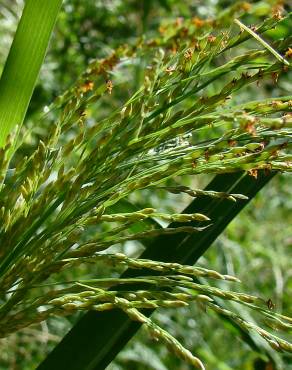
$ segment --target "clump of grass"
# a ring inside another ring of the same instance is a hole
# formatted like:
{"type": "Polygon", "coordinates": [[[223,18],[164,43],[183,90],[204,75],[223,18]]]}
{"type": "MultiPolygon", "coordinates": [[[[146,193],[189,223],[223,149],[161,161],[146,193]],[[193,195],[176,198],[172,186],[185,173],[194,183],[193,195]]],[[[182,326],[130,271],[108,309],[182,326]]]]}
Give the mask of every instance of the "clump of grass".
{"type": "MultiPolygon", "coordinates": [[[[203,364],[172,337],[138,310],[145,308],[178,307],[197,301],[214,311],[233,319],[246,331],[254,330],[278,351],[292,351],[290,344],[217,304],[212,297],[234,301],[256,311],[273,322],[274,326],[286,330],[291,330],[292,319],[270,311],[265,299],[197,283],[194,278],[200,276],[237,282],[236,278],[215,271],[172,263],[145,260],[107,252],[109,247],[131,240],[141,240],[163,234],[207,232],[211,221],[205,214],[166,214],[150,207],[133,212],[114,212],[112,207],[133,193],[145,189],[160,189],[173,193],[186,193],[193,197],[205,196],[240,201],[245,196],[168,185],[167,181],[184,175],[229,173],[239,171],[246,171],[255,178],[259,170],[291,171],[291,95],[237,104],[232,102],[238,91],[260,81],[279,78],[289,72],[289,62],[272,56],[286,54],[289,40],[275,42],[267,48],[265,43],[256,43],[254,49],[242,52],[241,45],[253,37],[255,32],[237,32],[234,28],[225,30],[219,16],[218,21],[187,22],[169,26],[157,39],[120,48],[107,59],[93,61],[74,86],[56,100],[44,119],[50,121],[50,115],[58,117],[30,155],[17,162],[23,145],[11,136],[1,153],[0,174],[1,183],[0,198],[0,285],[1,295],[0,318],[2,337],[54,315],[68,315],[78,310],[105,310],[120,308],[132,318],[144,323],[151,334],[167,343],[178,355],[198,368],[203,369],[203,364]],[[95,120],[91,114],[101,99],[109,99],[119,88],[112,77],[124,64],[143,57],[147,62],[143,85],[120,107],[104,118],[95,120]],[[69,267],[100,263],[115,267],[120,266],[151,271],[148,275],[135,278],[98,278],[64,281],[60,278],[63,271],[69,267]],[[144,221],[153,217],[166,221],[189,222],[190,226],[156,228],[144,221]],[[135,225],[145,223],[146,230],[136,232],[135,225]],[[131,283],[139,284],[140,289],[131,290],[131,283]],[[200,223],[196,227],[191,224],[194,219],[200,223]]],[[[272,18],[257,26],[257,39],[261,39],[261,33],[276,26],[279,20],[272,18]]]]}

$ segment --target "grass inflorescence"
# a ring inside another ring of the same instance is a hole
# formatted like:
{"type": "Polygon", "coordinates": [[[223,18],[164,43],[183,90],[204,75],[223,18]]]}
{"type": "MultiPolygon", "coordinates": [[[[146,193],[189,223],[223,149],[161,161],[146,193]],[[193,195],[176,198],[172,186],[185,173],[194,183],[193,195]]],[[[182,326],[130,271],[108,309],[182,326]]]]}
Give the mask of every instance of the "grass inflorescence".
{"type": "Polygon", "coordinates": [[[152,336],[162,340],[179,356],[202,370],[204,365],[172,337],[138,310],[143,308],[180,307],[197,300],[209,309],[231,318],[246,331],[255,331],[278,351],[291,351],[291,345],[216,303],[212,297],[233,301],[247,306],[272,322],[275,327],[290,331],[292,323],[290,318],[270,311],[265,299],[201,284],[194,279],[198,277],[213,278],[236,282],[237,278],[207,269],[128,257],[124,254],[107,251],[110,247],[127,241],[151,238],[164,234],[207,232],[212,221],[204,214],[167,214],[151,207],[131,212],[115,211],[111,208],[130,195],[143,189],[162,190],[175,194],[185,193],[192,197],[224,198],[237,203],[246,197],[242,195],[196,189],[180,185],[169,185],[168,181],[186,175],[227,173],[245,171],[255,178],[259,170],[291,171],[291,96],[264,97],[257,101],[236,102],[239,91],[271,81],[275,83],[289,73],[290,63],[283,56],[287,52],[290,40],[274,40],[271,45],[260,41],[264,32],[277,26],[282,20],[271,18],[256,26],[256,30],[239,30],[236,25],[224,28],[224,14],[216,20],[201,21],[191,20],[182,21],[161,30],[161,35],[152,40],[139,40],[134,46],[122,46],[106,59],[93,61],[73,87],[56,99],[42,119],[50,123],[48,131],[26,157],[19,160],[23,144],[11,134],[0,156],[0,245],[0,320],[2,337],[53,315],[68,315],[78,310],[105,310],[120,308],[132,318],[144,323],[152,336]],[[110,99],[121,87],[115,80],[126,64],[133,63],[143,57],[147,63],[142,86],[112,113],[95,119],[96,107],[102,99],[110,99]],[[62,278],[64,270],[90,264],[97,265],[101,263],[112,267],[149,270],[154,273],[132,279],[114,277],[83,279],[65,282],[62,278]],[[177,228],[156,228],[145,220],[153,218],[183,223],[177,228]],[[247,51],[244,46],[249,41],[254,48],[247,51]],[[133,283],[142,287],[137,290],[130,290],[133,283]],[[143,230],[135,228],[143,223],[143,230]]]}

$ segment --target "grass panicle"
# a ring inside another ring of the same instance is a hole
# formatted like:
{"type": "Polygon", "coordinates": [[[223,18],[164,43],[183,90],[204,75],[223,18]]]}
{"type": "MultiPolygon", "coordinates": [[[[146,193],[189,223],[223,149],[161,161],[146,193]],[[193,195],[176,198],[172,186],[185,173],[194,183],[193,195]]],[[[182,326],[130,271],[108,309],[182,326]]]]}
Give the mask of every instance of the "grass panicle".
{"type": "Polygon", "coordinates": [[[51,127],[47,133],[37,140],[35,147],[19,162],[24,144],[19,141],[11,153],[10,142],[1,150],[0,167],[1,188],[0,193],[0,288],[1,292],[0,319],[2,337],[34,323],[40,322],[53,315],[65,316],[79,310],[106,310],[118,308],[145,325],[150,334],[166,343],[178,356],[200,369],[204,369],[203,364],[171,336],[138,310],[145,308],[168,307],[182,307],[193,301],[201,302],[209,309],[231,318],[245,331],[255,331],[277,350],[291,352],[291,345],[216,303],[214,297],[244,305],[282,329],[291,331],[291,319],[270,311],[264,298],[217,288],[195,281],[197,277],[214,278],[238,283],[237,278],[202,268],[130,257],[107,249],[134,240],[148,240],[160,235],[207,233],[213,221],[205,213],[169,214],[150,207],[131,212],[113,211],[114,207],[131,195],[146,189],[213,199],[227,199],[233,202],[242,202],[246,197],[240,194],[196,189],[173,183],[185,175],[234,173],[243,171],[256,178],[259,171],[291,171],[291,126],[292,96],[282,96],[238,103],[239,91],[251,89],[258,83],[274,83],[289,74],[289,64],[281,55],[285,55],[289,40],[275,40],[269,46],[262,39],[262,33],[275,27],[282,21],[271,18],[258,25],[256,34],[250,30],[239,34],[229,27],[224,28],[223,16],[216,21],[207,21],[200,26],[193,22],[189,32],[181,32],[190,24],[188,19],[181,25],[171,25],[152,41],[139,41],[133,46],[121,46],[108,58],[92,61],[85,72],[72,87],[56,100],[41,120],[51,127]],[[104,116],[95,116],[101,100],[108,101],[124,87],[119,78],[125,67],[143,57],[147,63],[144,73],[144,82],[138,91],[132,92],[120,107],[104,116]],[[65,269],[104,264],[120,272],[126,267],[143,271],[141,275],[134,279],[109,277],[63,281],[62,276],[65,269]],[[179,227],[156,228],[151,222],[147,223],[151,218],[182,223],[179,227]],[[249,41],[255,48],[246,52],[243,44],[249,41]],[[130,286],[137,283],[140,288],[133,291],[130,286]],[[143,276],[144,270],[151,271],[151,275],[143,276]],[[252,44],[254,36],[259,43],[252,44]],[[148,226],[141,231],[140,224],[148,226]]]}

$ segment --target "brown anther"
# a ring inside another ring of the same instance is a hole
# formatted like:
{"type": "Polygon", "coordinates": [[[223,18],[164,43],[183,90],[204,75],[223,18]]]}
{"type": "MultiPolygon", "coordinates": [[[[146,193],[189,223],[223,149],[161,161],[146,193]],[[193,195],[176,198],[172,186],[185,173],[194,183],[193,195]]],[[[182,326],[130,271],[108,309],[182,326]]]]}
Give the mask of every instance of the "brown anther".
{"type": "Polygon", "coordinates": [[[284,10],[282,5],[281,4],[277,4],[277,5],[273,7],[272,12],[272,17],[276,20],[281,20],[283,17],[283,12],[284,10]]]}
{"type": "Polygon", "coordinates": [[[280,102],[276,100],[274,101],[272,101],[271,104],[272,107],[277,108],[277,107],[281,106],[281,102],[280,102]]]}
{"type": "Polygon", "coordinates": [[[248,170],[248,174],[256,179],[257,179],[258,175],[258,170],[256,169],[250,169],[252,170],[248,170]]]}
{"type": "Polygon", "coordinates": [[[266,144],[265,142],[261,142],[260,145],[259,149],[257,150],[260,151],[261,151],[265,148],[266,144]]]}
{"type": "Polygon", "coordinates": [[[184,52],[184,55],[185,59],[190,60],[192,58],[193,54],[193,49],[189,48],[184,52]]]}
{"type": "Polygon", "coordinates": [[[254,125],[255,123],[254,121],[250,121],[246,123],[244,127],[244,130],[253,136],[257,135],[256,134],[256,129],[254,125]]]}
{"type": "Polygon", "coordinates": [[[266,303],[269,310],[271,310],[275,308],[275,305],[270,298],[269,298],[266,303]]]}
{"type": "Polygon", "coordinates": [[[196,27],[201,28],[205,23],[205,21],[197,17],[194,17],[192,20],[192,22],[196,27]]]}
{"type": "Polygon", "coordinates": [[[119,59],[115,53],[113,53],[110,57],[102,60],[100,68],[106,70],[104,71],[113,69],[114,66],[118,63],[119,59]]]}
{"type": "Polygon", "coordinates": [[[290,58],[292,57],[292,48],[289,47],[287,51],[285,53],[285,57],[290,58]]]}
{"type": "Polygon", "coordinates": [[[279,151],[280,150],[276,149],[272,151],[271,150],[270,156],[273,157],[278,157],[279,153],[279,151]]]}
{"type": "Polygon", "coordinates": [[[180,36],[183,38],[187,36],[189,32],[189,29],[187,27],[183,27],[180,31],[180,36]]]}
{"type": "Polygon", "coordinates": [[[85,81],[83,85],[80,87],[82,88],[80,88],[83,93],[85,93],[89,91],[92,91],[94,87],[94,82],[89,80],[88,80],[86,81],[85,81]]]}
{"type": "Polygon", "coordinates": [[[212,35],[209,35],[207,39],[209,41],[207,42],[214,43],[216,40],[216,36],[215,36],[211,34],[212,35]]]}
{"type": "Polygon", "coordinates": [[[112,92],[113,86],[113,84],[111,80],[107,80],[106,83],[106,87],[109,94],[113,93],[112,92]]]}
{"type": "Polygon", "coordinates": [[[277,20],[281,20],[283,17],[280,11],[278,10],[279,11],[275,11],[273,14],[273,18],[277,20]]]}
{"type": "Polygon", "coordinates": [[[274,84],[277,84],[279,76],[279,73],[277,72],[272,72],[272,75],[271,76],[273,80],[274,84]]]}
{"type": "Polygon", "coordinates": [[[233,147],[237,145],[237,141],[235,140],[230,139],[229,141],[228,139],[228,145],[231,147],[233,147]]]}
{"type": "Polygon", "coordinates": [[[201,50],[201,47],[198,41],[195,41],[193,44],[193,46],[194,50],[199,51],[201,50]]]}

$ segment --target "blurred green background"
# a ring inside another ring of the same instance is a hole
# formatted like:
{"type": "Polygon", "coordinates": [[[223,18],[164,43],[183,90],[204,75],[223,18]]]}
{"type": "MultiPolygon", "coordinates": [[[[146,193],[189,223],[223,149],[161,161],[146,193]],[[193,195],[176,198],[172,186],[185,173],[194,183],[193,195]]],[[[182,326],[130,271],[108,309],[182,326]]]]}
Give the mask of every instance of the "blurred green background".
{"type": "MultiPolygon", "coordinates": [[[[26,123],[27,127],[34,125],[36,131],[42,129],[36,125],[44,107],[50,104],[56,96],[70,87],[92,59],[108,56],[114,48],[125,43],[133,43],[137,37],[149,37],[156,34],[160,26],[179,17],[211,17],[235,2],[212,0],[203,1],[189,0],[66,0],[58,20],[55,32],[30,106],[26,123]]],[[[228,227],[207,253],[200,259],[199,264],[223,273],[234,274],[242,280],[243,287],[238,285],[237,289],[270,298],[278,311],[291,316],[292,312],[292,217],[291,176],[278,174],[271,182],[228,227]]],[[[194,304],[187,308],[157,311],[154,318],[166,329],[203,360],[207,369],[223,370],[240,369],[255,369],[272,370],[273,366],[265,363],[265,357],[251,350],[235,331],[214,314],[207,313],[194,304]]],[[[53,318],[37,326],[27,328],[0,341],[0,370],[31,370],[37,365],[70,328],[79,316],[67,318],[53,318]]],[[[186,370],[191,368],[170,354],[166,348],[150,339],[141,330],[119,355],[114,363],[109,366],[108,370],[162,370],[171,369],[186,370]]],[[[24,4],[23,0],[0,0],[0,73],[4,63],[24,4]]],[[[181,211],[191,199],[177,196],[156,196],[146,191],[132,199],[139,206],[155,206],[161,210],[181,211]]],[[[282,81],[277,85],[267,84],[261,87],[261,94],[267,96],[287,95],[289,91],[289,81],[282,81]]],[[[132,74],[127,80],[127,89],[134,92],[143,75],[143,65],[132,68],[132,74]]],[[[269,15],[271,0],[253,2],[258,21],[269,15]]],[[[292,359],[273,353],[278,369],[287,370],[292,369],[292,359]]],[[[183,179],[185,184],[196,187],[205,185],[210,178],[200,177],[183,179]]],[[[244,90],[238,98],[245,100],[247,95],[250,100],[259,98],[259,89],[244,90]]],[[[139,244],[128,243],[119,247],[131,254],[136,254],[139,244]]],[[[241,315],[249,320],[249,313],[234,304],[233,309],[238,309],[241,315]]],[[[117,94],[111,104],[117,105],[124,97],[117,94]]],[[[246,14],[247,23],[253,23],[252,15],[246,14]]],[[[269,351],[259,339],[255,338],[259,345],[269,351]]],[[[103,109],[110,109],[105,101],[103,109]]],[[[218,286],[225,285],[219,281],[218,286]]]]}

